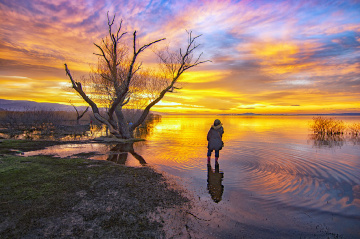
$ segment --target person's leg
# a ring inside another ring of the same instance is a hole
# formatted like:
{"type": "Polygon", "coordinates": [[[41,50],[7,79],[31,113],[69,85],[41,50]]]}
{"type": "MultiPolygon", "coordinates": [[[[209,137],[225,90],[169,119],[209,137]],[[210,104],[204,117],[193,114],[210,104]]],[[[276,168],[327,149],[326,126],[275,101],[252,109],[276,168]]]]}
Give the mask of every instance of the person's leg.
{"type": "Polygon", "coordinates": [[[207,163],[210,163],[210,159],[212,150],[208,149],[207,156],[207,163]]]}
{"type": "Polygon", "coordinates": [[[215,150],[215,163],[218,163],[219,154],[219,150],[215,150]]]}

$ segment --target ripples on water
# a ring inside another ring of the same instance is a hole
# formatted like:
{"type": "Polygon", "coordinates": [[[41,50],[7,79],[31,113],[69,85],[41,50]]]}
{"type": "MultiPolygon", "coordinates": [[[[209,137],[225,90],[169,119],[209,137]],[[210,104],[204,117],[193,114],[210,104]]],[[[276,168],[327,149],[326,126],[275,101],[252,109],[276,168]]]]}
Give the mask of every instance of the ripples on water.
{"type": "Polygon", "coordinates": [[[298,147],[297,145],[285,144],[250,142],[242,142],[240,149],[234,151],[233,153],[240,156],[233,165],[231,171],[245,175],[239,180],[234,180],[227,185],[235,188],[239,187],[253,192],[263,199],[265,199],[272,205],[277,202],[290,206],[302,207],[342,214],[345,216],[359,216],[359,192],[359,169],[354,167],[348,163],[355,162],[358,157],[354,155],[338,155],[334,157],[326,152],[321,153],[317,152],[313,152],[311,147],[298,147]]]}
{"type": "MultiPolygon", "coordinates": [[[[344,139],[340,144],[336,140],[331,144],[317,140],[310,135],[309,128],[311,117],[251,117],[215,116],[222,120],[225,132],[224,137],[225,146],[220,153],[220,171],[223,175],[218,179],[223,188],[217,204],[221,207],[228,208],[228,214],[233,213],[233,218],[248,211],[248,203],[253,200],[259,207],[256,212],[262,210],[269,211],[267,217],[274,213],[278,208],[287,208],[294,211],[304,210],[323,215],[334,215],[359,222],[360,218],[360,146],[357,141],[344,139]],[[237,203],[240,194],[242,199],[237,203]]],[[[206,165],[206,156],[207,146],[206,135],[215,117],[165,116],[153,129],[152,133],[147,137],[147,141],[134,144],[134,152],[142,156],[147,163],[156,167],[161,170],[184,179],[181,183],[197,191],[201,196],[210,198],[208,185],[209,169],[206,165]]],[[[353,117],[341,118],[345,123],[359,122],[360,118],[353,117]]],[[[130,157],[130,166],[140,165],[140,161],[130,157]]],[[[211,161],[214,166],[214,154],[211,161]]]]}
{"type": "MultiPolygon", "coordinates": [[[[223,117],[225,146],[220,155],[220,166],[224,173],[224,182],[225,190],[245,190],[272,205],[276,203],[291,207],[300,207],[312,209],[319,211],[335,213],[345,216],[360,218],[360,146],[345,142],[341,147],[331,148],[319,148],[315,141],[308,141],[310,117],[223,117]]],[[[206,177],[205,170],[206,134],[214,118],[207,118],[165,117],[155,130],[153,135],[148,138],[148,151],[144,154],[150,163],[159,165],[162,169],[182,177],[202,178],[206,177]]],[[[350,118],[343,121],[351,122],[357,119],[350,118]]]]}

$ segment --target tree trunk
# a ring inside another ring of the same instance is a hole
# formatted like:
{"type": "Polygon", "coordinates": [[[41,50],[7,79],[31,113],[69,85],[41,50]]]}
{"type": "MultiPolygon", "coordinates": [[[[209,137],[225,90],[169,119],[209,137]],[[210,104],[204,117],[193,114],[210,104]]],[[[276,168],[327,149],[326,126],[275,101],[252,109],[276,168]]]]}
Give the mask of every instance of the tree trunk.
{"type": "Polygon", "coordinates": [[[133,138],[133,130],[130,130],[130,128],[122,112],[123,111],[116,111],[115,114],[117,115],[118,121],[119,131],[122,137],[122,138],[127,139],[133,138]]]}

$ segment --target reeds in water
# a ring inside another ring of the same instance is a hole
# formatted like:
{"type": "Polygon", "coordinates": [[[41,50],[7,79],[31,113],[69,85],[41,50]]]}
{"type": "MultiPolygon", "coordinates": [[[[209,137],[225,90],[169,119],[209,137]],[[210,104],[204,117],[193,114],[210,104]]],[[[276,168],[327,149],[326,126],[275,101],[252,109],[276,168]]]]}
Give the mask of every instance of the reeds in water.
{"type": "Polygon", "coordinates": [[[360,136],[360,123],[353,123],[352,125],[348,126],[349,130],[349,133],[354,136],[360,136]]]}
{"type": "Polygon", "coordinates": [[[315,117],[314,116],[313,121],[310,125],[310,127],[314,133],[315,134],[337,135],[344,134],[346,127],[343,121],[330,118],[326,118],[319,116],[320,117],[315,117]]]}
{"type": "Polygon", "coordinates": [[[360,136],[360,123],[354,123],[350,125],[344,125],[343,121],[330,118],[326,118],[319,116],[321,117],[314,117],[312,123],[310,123],[310,127],[314,134],[325,135],[341,135],[345,133],[347,133],[353,136],[360,136]]]}

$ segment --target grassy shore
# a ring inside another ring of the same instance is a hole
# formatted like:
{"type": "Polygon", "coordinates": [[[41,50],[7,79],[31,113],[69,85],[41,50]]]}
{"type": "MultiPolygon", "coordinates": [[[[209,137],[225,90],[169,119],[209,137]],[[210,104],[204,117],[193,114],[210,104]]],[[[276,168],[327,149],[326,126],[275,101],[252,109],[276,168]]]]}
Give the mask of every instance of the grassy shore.
{"type": "Polygon", "coordinates": [[[169,187],[164,177],[149,167],[134,168],[118,165],[111,162],[90,160],[82,158],[76,159],[64,159],[45,156],[22,157],[14,154],[24,151],[39,149],[43,147],[56,144],[56,142],[41,142],[31,141],[1,140],[0,145],[0,238],[119,238],[161,238],[165,235],[162,229],[162,222],[152,220],[148,217],[160,208],[170,208],[188,203],[188,199],[184,197],[177,191],[169,187]]]}

